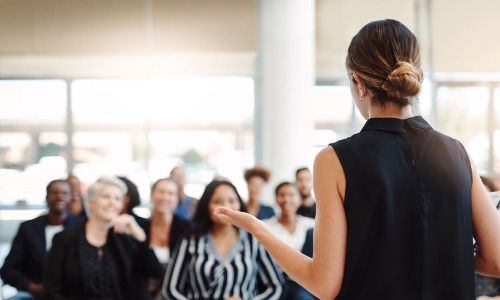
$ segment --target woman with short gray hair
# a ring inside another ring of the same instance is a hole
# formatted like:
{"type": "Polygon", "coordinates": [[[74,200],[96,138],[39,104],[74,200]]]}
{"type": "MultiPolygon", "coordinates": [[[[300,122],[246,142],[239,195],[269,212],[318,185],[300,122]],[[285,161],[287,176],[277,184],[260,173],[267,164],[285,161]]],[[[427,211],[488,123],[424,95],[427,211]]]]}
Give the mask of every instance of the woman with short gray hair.
{"type": "Polygon", "coordinates": [[[48,267],[44,277],[48,299],[130,299],[130,292],[133,282],[131,282],[132,274],[142,274],[146,277],[157,277],[162,275],[162,269],[154,253],[147,244],[145,232],[129,214],[121,214],[123,203],[123,198],[127,190],[125,184],[116,177],[101,177],[88,188],[87,198],[85,202],[88,216],[88,220],[83,225],[70,230],[66,230],[55,236],[52,248],[48,255],[48,267]]]}

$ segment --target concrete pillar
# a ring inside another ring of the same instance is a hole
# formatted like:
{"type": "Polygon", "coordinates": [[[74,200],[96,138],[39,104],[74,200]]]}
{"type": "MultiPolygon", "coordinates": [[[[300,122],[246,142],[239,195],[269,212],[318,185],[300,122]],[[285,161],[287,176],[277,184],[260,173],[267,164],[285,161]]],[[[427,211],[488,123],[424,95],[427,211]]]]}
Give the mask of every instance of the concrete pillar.
{"type": "Polygon", "coordinates": [[[68,175],[73,173],[74,165],[75,163],[73,154],[74,150],[73,138],[74,136],[74,126],[72,106],[73,101],[72,94],[72,79],[65,79],[66,85],[67,101],[66,110],[66,126],[65,128],[67,136],[67,141],[65,151],[67,159],[67,171],[68,175]]]}
{"type": "Polygon", "coordinates": [[[297,167],[311,164],[314,157],[311,151],[312,146],[311,135],[313,124],[309,107],[311,90],[315,83],[315,0],[259,0],[258,40],[259,44],[256,65],[255,81],[256,85],[255,127],[256,147],[255,159],[257,164],[270,168],[272,175],[265,201],[274,204],[274,196],[273,191],[277,183],[286,180],[294,180],[294,172],[297,167]]]}

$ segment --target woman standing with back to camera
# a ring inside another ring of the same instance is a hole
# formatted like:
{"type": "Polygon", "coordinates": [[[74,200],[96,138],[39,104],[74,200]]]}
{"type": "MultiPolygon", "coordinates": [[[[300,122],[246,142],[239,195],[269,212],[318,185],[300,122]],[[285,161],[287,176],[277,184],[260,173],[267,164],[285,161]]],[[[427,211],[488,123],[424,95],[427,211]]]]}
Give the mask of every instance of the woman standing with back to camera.
{"type": "Polygon", "coordinates": [[[393,20],[383,20],[368,23],[352,39],[346,59],[346,66],[353,98],[358,109],[367,121],[360,133],[331,144],[316,156],[314,166],[314,188],[317,204],[313,260],[289,248],[270,233],[261,222],[249,215],[219,207],[215,212],[222,220],[244,228],[256,236],[288,275],[321,299],[426,299],[474,299],[474,271],[492,276],[500,276],[500,219],[483,186],[474,165],[459,142],[436,131],[421,117],[412,115],[411,104],[420,92],[423,77],[420,65],[419,47],[415,36],[400,22],[393,20]],[[478,251],[474,257],[472,244],[473,236],[479,245],[478,251]]]}

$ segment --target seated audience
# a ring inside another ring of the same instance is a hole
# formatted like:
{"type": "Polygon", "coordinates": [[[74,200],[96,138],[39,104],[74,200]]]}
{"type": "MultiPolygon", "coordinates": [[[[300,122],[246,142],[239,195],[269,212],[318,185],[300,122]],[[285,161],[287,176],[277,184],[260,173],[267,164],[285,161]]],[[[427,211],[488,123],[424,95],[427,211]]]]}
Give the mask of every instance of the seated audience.
{"type": "Polygon", "coordinates": [[[161,285],[172,252],[187,230],[191,228],[191,223],[175,214],[174,211],[178,201],[178,187],[175,181],[169,178],[164,178],[156,181],[151,188],[151,193],[152,213],[151,218],[146,221],[145,231],[150,244],[163,268],[164,272],[160,278],[150,280],[149,291],[152,299],[161,299],[161,285]]]}
{"type": "Polygon", "coordinates": [[[244,177],[247,184],[248,194],[248,200],[246,204],[248,212],[256,217],[261,220],[268,219],[276,214],[273,208],[269,206],[262,204],[262,197],[264,185],[268,182],[270,176],[270,172],[266,169],[262,167],[255,167],[244,172],[244,177]]]}
{"type": "MultiPolygon", "coordinates": [[[[82,225],[62,231],[54,236],[52,247],[47,258],[47,264],[51,266],[45,270],[43,281],[45,287],[47,298],[52,300],[65,299],[132,299],[131,288],[135,284],[132,280],[134,274],[141,274],[146,278],[161,276],[162,270],[158,261],[147,241],[145,232],[137,223],[133,217],[127,214],[121,214],[126,187],[122,181],[114,177],[102,177],[88,188],[86,203],[88,216],[87,221],[82,225]]],[[[134,299],[148,299],[146,294],[134,299]]]]}
{"type": "MultiPolygon", "coordinates": [[[[281,214],[263,221],[272,233],[293,248],[299,251],[303,250],[307,231],[314,227],[315,219],[302,216],[297,214],[297,209],[301,202],[299,191],[295,184],[288,182],[283,182],[278,184],[275,191],[276,201],[281,210],[281,214]]],[[[315,299],[315,297],[285,275],[287,282],[286,294],[282,299],[293,300],[298,300],[315,299]]]]}
{"type": "Polygon", "coordinates": [[[12,243],[11,248],[0,271],[3,282],[12,286],[17,289],[20,293],[12,299],[35,299],[42,298],[44,294],[44,289],[42,283],[42,275],[45,268],[45,262],[47,251],[51,248],[52,242],[52,237],[58,232],[66,228],[79,223],[83,219],[75,217],[68,213],[67,209],[71,196],[71,189],[69,183],[63,180],[53,180],[46,186],[46,201],[48,212],[34,219],[27,221],[21,223],[12,243]]]}
{"type": "Polygon", "coordinates": [[[192,220],[198,201],[197,199],[186,195],[184,188],[186,183],[186,172],[184,166],[177,166],[172,169],[170,173],[170,177],[176,182],[178,186],[179,202],[175,210],[175,213],[182,218],[189,220],[192,220]]]}
{"type": "Polygon", "coordinates": [[[296,184],[299,190],[301,198],[301,204],[297,212],[300,215],[308,217],[315,218],[316,212],[316,202],[312,194],[313,183],[312,182],[312,175],[310,171],[307,167],[297,169],[295,174],[296,180],[296,184]]]}
{"type": "Polygon", "coordinates": [[[226,300],[259,299],[277,299],[281,296],[283,280],[281,273],[270,256],[252,235],[247,232],[221,221],[213,213],[215,208],[221,206],[229,207],[235,210],[246,211],[245,206],[234,185],[227,181],[213,181],[206,188],[201,198],[194,218],[195,228],[178,245],[168,266],[163,288],[164,296],[168,299],[180,300],[185,299],[222,299],[226,300]],[[262,290],[257,289],[258,285],[262,290]]]}

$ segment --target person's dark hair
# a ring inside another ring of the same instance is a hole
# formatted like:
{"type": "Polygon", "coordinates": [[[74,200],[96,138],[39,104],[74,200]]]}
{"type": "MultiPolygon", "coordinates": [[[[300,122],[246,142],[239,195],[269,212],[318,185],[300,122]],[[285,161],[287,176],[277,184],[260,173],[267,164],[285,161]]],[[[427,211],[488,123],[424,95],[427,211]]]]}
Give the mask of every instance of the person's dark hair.
{"type": "Polygon", "coordinates": [[[263,167],[256,166],[256,167],[249,169],[245,170],[244,175],[245,180],[248,182],[250,178],[251,178],[255,176],[261,177],[267,183],[270,177],[270,171],[263,167]]]}
{"type": "Polygon", "coordinates": [[[236,188],[231,182],[224,180],[215,180],[207,185],[199,201],[193,218],[194,226],[193,230],[189,232],[189,236],[193,237],[195,238],[210,232],[213,226],[213,222],[210,217],[208,210],[210,200],[218,187],[222,185],[226,185],[232,188],[236,194],[238,200],[240,204],[240,211],[246,212],[246,206],[236,188]]]}
{"type": "Polygon", "coordinates": [[[276,186],[275,191],[275,195],[277,196],[280,189],[285,186],[290,186],[294,187],[297,191],[298,193],[298,188],[296,184],[295,184],[291,182],[285,181],[280,183],[276,186]]]}
{"type": "Polygon", "coordinates": [[[50,181],[46,187],[46,195],[47,197],[53,185],[57,184],[55,183],[59,183],[68,184],[66,185],[70,186],[69,182],[66,180],[61,179],[58,179],[50,181]]]}
{"type": "Polygon", "coordinates": [[[137,187],[131,180],[126,177],[120,176],[118,176],[118,180],[119,178],[125,184],[127,188],[127,192],[126,194],[129,198],[129,202],[127,208],[126,206],[125,212],[128,214],[132,214],[133,210],[133,208],[138,206],[139,204],[140,206],[141,200],[140,195],[137,187]]]}
{"type": "Polygon", "coordinates": [[[299,173],[303,171],[307,171],[310,172],[309,168],[307,167],[300,167],[302,168],[298,168],[295,173],[295,177],[297,177],[299,173]]]}
{"type": "Polygon", "coordinates": [[[408,105],[420,92],[423,75],[420,64],[419,44],[414,34],[404,25],[396,20],[387,19],[371,22],[366,25],[352,38],[346,59],[346,67],[348,71],[356,73],[365,85],[373,94],[373,99],[383,105],[387,102],[393,102],[402,107],[408,105]]]}

